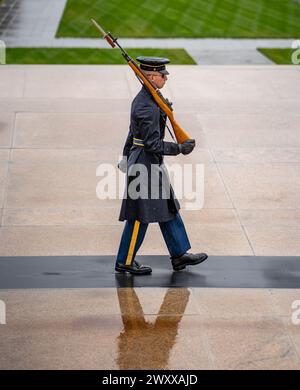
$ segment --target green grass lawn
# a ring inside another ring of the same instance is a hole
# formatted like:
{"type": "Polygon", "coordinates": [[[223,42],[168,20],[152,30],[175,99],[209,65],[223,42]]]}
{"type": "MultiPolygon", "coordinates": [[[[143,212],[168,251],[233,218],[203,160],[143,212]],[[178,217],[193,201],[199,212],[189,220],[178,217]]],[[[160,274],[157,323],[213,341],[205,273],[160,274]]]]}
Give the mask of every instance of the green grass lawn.
{"type": "Polygon", "coordinates": [[[90,18],[94,18],[107,30],[111,31],[114,35],[122,37],[215,37],[268,38],[297,38],[300,34],[300,4],[295,0],[147,0],[143,1],[137,0],[68,0],[62,19],[57,32],[57,37],[96,37],[100,35],[90,21],[90,18]]]}
{"type": "MultiPolygon", "coordinates": [[[[296,49],[288,48],[284,49],[276,48],[274,49],[266,48],[257,49],[268,58],[274,62],[274,63],[279,64],[293,65],[291,58],[292,54],[295,50],[296,49]]],[[[296,56],[300,59],[300,54],[296,56]]]]}
{"type": "MultiPolygon", "coordinates": [[[[126,63],[119,49],[100,49],[78,48],[6,48],[6,63],[9,64],[126,64],[126,63]]],[[[194,60],[190,57],[184,49],[152,49],[130,49],[126,50],[131,57],[135,58],[140,55],[166,57],[170,59],[172,64],[195,64],[194,60]]]]}

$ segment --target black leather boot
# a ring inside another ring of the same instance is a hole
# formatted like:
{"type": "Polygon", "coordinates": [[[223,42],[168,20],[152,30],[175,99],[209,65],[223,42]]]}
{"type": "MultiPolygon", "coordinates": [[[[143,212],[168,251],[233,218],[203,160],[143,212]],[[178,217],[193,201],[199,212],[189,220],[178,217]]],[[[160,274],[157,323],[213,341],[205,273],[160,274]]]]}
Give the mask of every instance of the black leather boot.
{"type": "Polygon", "coordinates": [[[171,258],[172,265],[174,271],[179,271],[186,268],[187,265],[195,265],[200,263],[204,261],[209,257],[206,253],[198,253],[194,254],[185,252],[186,253],[179,257],[175,258],[171,258]]]}
{"type": "Polygon", "coordinates": [[[152,271],[151,267],[147,266],[141,265],[136,261],[134,260],[131,265],[127,265],[120,263],[117,262],[115,266],[115,271],[124,273],[127,272],[132,273],[130,274],[141,275],[150,274],[152,271]]]}

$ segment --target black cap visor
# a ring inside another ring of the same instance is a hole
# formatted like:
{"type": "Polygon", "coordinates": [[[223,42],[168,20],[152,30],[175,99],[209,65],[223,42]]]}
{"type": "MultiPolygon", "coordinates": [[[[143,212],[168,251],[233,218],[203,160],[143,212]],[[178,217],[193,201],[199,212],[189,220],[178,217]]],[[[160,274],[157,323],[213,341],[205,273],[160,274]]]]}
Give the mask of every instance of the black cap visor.
{"type": "Polygon", "coordinates": [[[165,69],[163,70],[157,71],[160,73],[164,75],[169,75],[169,72],[165,69]]]}

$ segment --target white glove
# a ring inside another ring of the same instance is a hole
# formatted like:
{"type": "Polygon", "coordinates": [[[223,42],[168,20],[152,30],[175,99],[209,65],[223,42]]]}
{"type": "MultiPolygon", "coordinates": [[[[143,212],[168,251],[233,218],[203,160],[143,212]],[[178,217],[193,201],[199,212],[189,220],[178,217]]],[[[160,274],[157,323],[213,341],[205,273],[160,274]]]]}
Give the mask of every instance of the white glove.
{"type": "Polygon", "coordinates": [[[124,155],[122,159],[118,164],[118,168],[124,173],[126,173],[127,169],[127,157],[125,156],[124,155]]]}

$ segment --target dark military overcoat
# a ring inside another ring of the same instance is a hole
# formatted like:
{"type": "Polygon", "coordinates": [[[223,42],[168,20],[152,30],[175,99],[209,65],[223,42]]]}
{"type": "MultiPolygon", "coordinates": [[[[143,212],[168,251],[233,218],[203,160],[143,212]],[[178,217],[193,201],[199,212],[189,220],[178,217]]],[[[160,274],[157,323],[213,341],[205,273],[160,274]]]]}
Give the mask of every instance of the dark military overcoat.
{"type": "Polygon", "coordinates": [[[143,86],[141,90],[133,100],[131,108],[131,116],[129,133],[127,137],[123,151],[123,155],[127,157],[126,187],[119,218],[120,221],[129,220],[138,220],[145,223],[158,222],[165,222],[174,218],[180,208],[180,204],[176,198],[168,177],[166,168],[163,162],[163,155],[175,155],[179,154],[179,148],[177,143],[163,141],[165,133],[166,115],[161,110],[146,87],[143,86]],[[128,190],[132,181],[137,179],[139,175],[138,169],[134,169],[135,164],[141,164],[147,171],[147,181],[140,180],[141,184],[137,185],[137,190],[140,190],[141,196],[137,197],[132,195],[128,190]],[[142,190],[141,186],[147,187],[147,197],[142,190]],[[154,188],[155,196],[151,196],[151,186],[154,188]]]}

